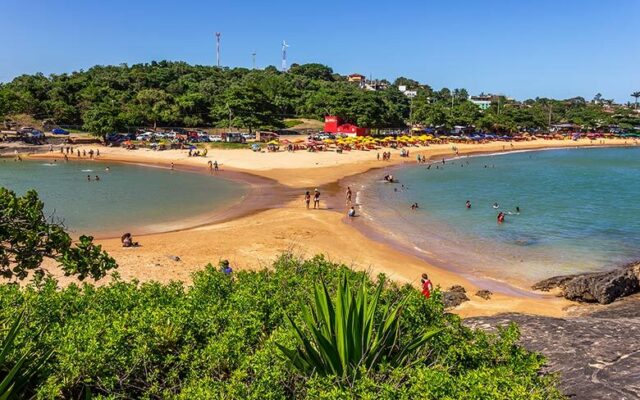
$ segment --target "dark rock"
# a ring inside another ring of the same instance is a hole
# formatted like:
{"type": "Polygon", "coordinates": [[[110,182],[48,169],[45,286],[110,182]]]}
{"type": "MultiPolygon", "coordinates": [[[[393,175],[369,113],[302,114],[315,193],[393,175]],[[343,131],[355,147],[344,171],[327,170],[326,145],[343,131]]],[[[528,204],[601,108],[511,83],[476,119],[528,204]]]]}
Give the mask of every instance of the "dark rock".
{"type": "Polygon", "coordinates": [[[496,327],[515,322],[520,327],[522,345],[532,351],[541,352],[546,358],[547,364],[542,373],[559,373],[560,389],[570,398],[580,400],[603,399],[640,399],[640,309],[640,296],[636,295],[606,306],[586,306],[599,310],[594,313],[577,317],[557,318],[516,314],[503,314],[491,317],[477,317],[464,320],[465,325],[495,332],[496,327]]]}
{"type": "Polygon", "coordinates": [[[449,292],[466,293],[466,289],[463,286],[459,285],[452,285],[448,290],[449,292]]]}
{"type": "Polygon", "coordinates": [[[475,295],[488,301],[493,293],[491,291],[487,290],[478,290],[475,295]]]}
{"type": "Polygon", "coordinates": [[[449,290],[442,293],[442,297],[445,308],[451,308],[456,307],[465,302],[470,300],[465,293],[467,291],[463,287],[459,285],[454,285],[449,290]]]}
{"type": "Polygon", "coordinates": [[[576,275],[567,275],[565,276],[558,276],[546,279],[542,281],[536,283],[532,286],[532,290],[549,291],[556,288],[563,288],[565,283],[576,277],[576,275]]]}
{"type": "Polygon", "coordinates": [[[608,304],[619,298],[631,295],[640,291],[640,264],[629,264],[622,268],[605,272],[563,276],[555,277],[536,283],[532,288],[536,290],[548,291],[554,288],[560,288],[564,297],[570,300],[585,302],[597,302],[603,304],[608,304]]]}

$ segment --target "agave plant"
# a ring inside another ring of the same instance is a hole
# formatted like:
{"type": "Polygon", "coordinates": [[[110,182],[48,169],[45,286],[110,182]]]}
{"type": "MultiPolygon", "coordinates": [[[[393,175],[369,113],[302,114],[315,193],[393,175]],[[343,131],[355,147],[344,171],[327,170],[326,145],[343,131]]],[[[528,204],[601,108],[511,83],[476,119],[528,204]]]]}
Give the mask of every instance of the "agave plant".
{"type": "Polygon", "coordinates": [[[0,400],[11,400],[26,397],[25,392],[26,387],[39,372],[45,363],[51,353],[47,356],[42,357],[31,352],[26,352],[12,365],[9,364],[8,356],[15,348],[15,340],[22,326],[24,311],[16,317],[14,322],[8,330],[6,336],[0,339],[0,400]]]}
{"type": "Polygon", "coordinates": [[[400,315],[407,298],[395,304],[382,305],[380,299],[384,283],[382,278],[372,296],[368,293],[364,276],[357,290],[353,290],[347,277],[343,276],[337,290],[335,301],[331,299],[329,292],[324,282],[315,285],[314,300],[312,304],[302,307],[302,319],[304,327],[298,326],[290,316],[287,317],[294,331],[299,346],[292,350],[280,344],[276,345],[298,370],[307,373],[317,373],[323,375],[335,375],[345,379],[357,376],[361,370],[368,371],[381,362],[386,362],[394,366],[409,365],[418,359],[413,355],[434,336],[438,333],[439,329],[425,329],[422,333],[400,345],[400,315]]]}

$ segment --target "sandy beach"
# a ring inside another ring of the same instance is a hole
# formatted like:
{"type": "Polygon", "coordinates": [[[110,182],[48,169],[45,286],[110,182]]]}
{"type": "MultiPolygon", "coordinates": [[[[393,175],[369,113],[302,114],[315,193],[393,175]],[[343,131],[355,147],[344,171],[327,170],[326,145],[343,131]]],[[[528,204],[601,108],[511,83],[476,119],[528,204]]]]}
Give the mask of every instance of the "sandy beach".
{"type": "MultiPolygon", "coordinates": [[[[373,275],[384,273],[397,282],[418,285],[421,272],[427,272],[435,284],[445,289],[455,284],[464,286],[470,299],[453,311],[463,316],[491,315],[502,312],[519,312],[553,316],[565,316],[576,304],[552,295],[510,288],[487,287],[484,281],[470,280],[445,268],[436,267],[364,232],[345,217],[346,207],[335,199],[343,197],[340,180],[374,169],[415,162],[415,155],[420,154],[432,159],[455,157],[450,144],[438,144],[427,147],[412,147],[410,158],[401,158],[398,150],[392,150],[391,160],[387,162],[376,160],[376,151],[354,151],[341,154],[331,151],[314,153],[303,151],[294,152],[256,153],[249,150],[210,150],[207,157],[188,157],[186,150],[158,151],[100,147],[100,161],[129,162],[168,168],[172,162],[177,168],[208,174],[207,162],[216,160],[221,166],[220,176],[237,179],[246,174],[259,177],[254,184],[261,195],[254,196],[250,207],[242,204],[227,217],[203,222],[194,227],[176,230],[169,226],[163,227],[166,232],[135,236],[142,246],[138,248],[122,248],[119,238],[105,238],[98,241],[120,263],[118,271],[123,279],[152,280],[167,282],[174,280],[189,281],[191,273],[203,268],[209,262],[216,264],[220,259],[229,259],[235,270],[268,267],[277,256],[286,251],[306,258],[322,253],[330,260],[347,264],[357,269],[370,271],[373,275]],[[322,210],[305,210],[302,194],[317,187],[323,192],[322,210]],[[473,295],[480,289],[490,289],[495,293],[489,301],[473,295]]],[[[482,144],[455,144],[460,155],[597,145],[586,139],[577,141],[561,140],[540,140],[511,143],[498,142],[482,144]]],[[[606,139],[602,145],[621,146],[634,144],[622,139],[606,139]]],[[[54,152],[31,157],[60,158],[60,152],[54,152]]]]}

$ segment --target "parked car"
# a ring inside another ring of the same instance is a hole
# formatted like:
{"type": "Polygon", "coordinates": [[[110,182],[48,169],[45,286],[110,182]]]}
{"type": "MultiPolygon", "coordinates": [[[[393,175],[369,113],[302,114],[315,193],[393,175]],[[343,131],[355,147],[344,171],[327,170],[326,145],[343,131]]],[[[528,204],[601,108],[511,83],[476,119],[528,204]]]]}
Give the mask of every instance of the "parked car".
{"type": "Polygon", "coordinates": [[[56,128],[51,130],[51,133],[55,135],[68,135],[69,133],[70,132],[61,128],[56,128]]]}
{"type": "Polygon", "coordinates": [[[210,142],[222,142],[223,140],[221,136],[219,135],[209,135],[208,138],[210,142]]]}

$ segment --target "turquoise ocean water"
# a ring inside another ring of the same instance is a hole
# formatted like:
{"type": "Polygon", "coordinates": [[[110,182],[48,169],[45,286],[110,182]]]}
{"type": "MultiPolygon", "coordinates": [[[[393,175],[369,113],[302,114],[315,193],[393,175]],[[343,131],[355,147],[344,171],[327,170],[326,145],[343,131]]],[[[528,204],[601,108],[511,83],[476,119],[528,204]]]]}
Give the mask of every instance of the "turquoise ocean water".
{"type": "Polygon", "coordinates": [[[94,162],[51,163],[47,161],[33,161],[15,162],[10,159],[0,159],[0,186],[22,193],[29,189],[36,189],[45,203],[47,214],[63,220],[65,225],[74,233],[113,234],[129,231],[136,232],[136,228],[146,226],[156,230],[164,230],[173,223],[180,223],[191,218],[194,226],[197,222],[198,217],[234,203],[248,192],[245,185],[205,175],[132,165],[94,162]],[[95,181],[95,175],[99,175],[101,181],[95,181]],[[92,181],[87,181],[87,175],[91,175],[92,181]],[[108,165],[110,172],[104,170],[108,165]]]}
{"type": "Polygon", "coordinates": [[[470,274],[488,275],[496,279],[527,283],[554,275],[601,270],[614,267],[640,258],[640,148],[591,148],[538,151],[462,158],[429,168],[421,165],[393,171],[400,183],[390,184],[377,181],[369,184],[360,195],[365,218],[374,220],[377,225],[431,260],[470,274]],[[506,222],[498,225],[496,217],[500,210],[506,213],[506,222]],[[417,211],[412,211],[410,205],[416,201],[420,207],[417,211]],[[464,207],[468,199],[472,205],[471,210],[464,207]],[[500,204],[498,209],[493,208],[494,203],[500,204]]]}

